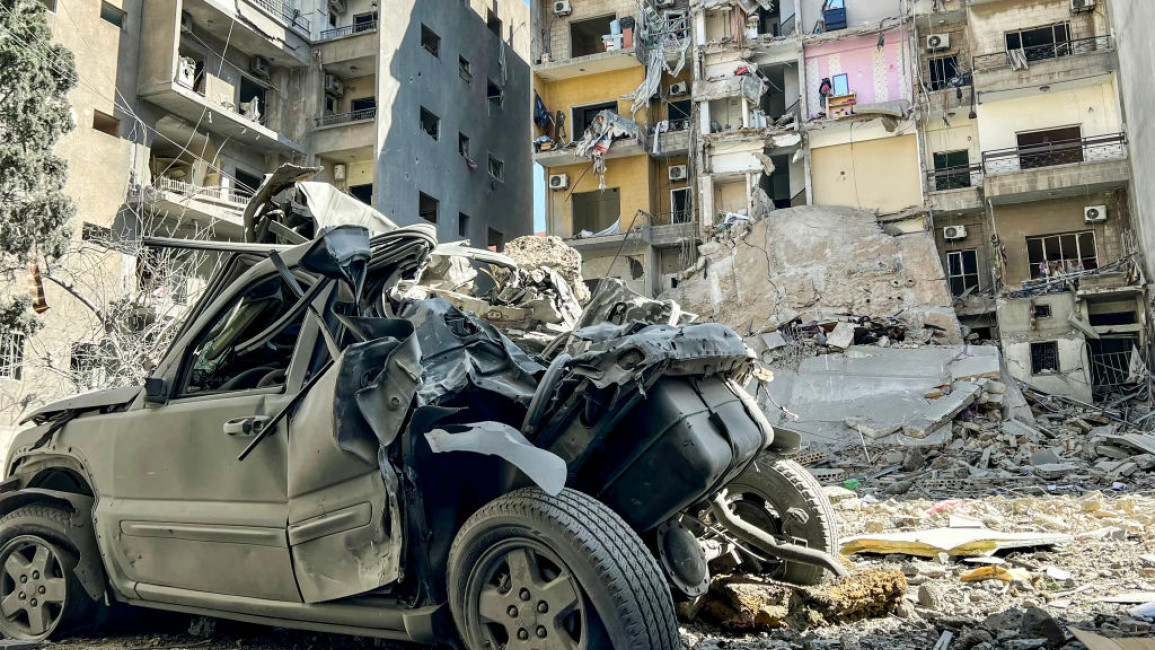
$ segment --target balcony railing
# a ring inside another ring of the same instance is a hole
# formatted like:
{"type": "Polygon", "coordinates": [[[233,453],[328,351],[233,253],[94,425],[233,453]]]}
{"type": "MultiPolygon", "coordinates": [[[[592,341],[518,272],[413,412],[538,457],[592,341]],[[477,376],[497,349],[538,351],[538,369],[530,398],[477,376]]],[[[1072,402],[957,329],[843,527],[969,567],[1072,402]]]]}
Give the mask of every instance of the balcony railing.
{"type": "Polygon", "coordinates": [[[310,32],[310,21],[301,14],[301,10],[292,7],[288,5],[282,0],[249,0],[253,3],[263,8],[275,16],[279,16],[288,24],[298,28],[306,32],[310,32]]]}
{"type": "Polygon", "coordinates": [[[977,71],[989,71],[1010,68],[1017,70],[1029,68],[1032,63],[1069,56],[1086,54],[1113,49],[1113,41],[1111,36],[1107,35],[1006,50],[1006,51],[974,56],[973,61],[973,69],[977,71]]]}
{"type": "Polygon", "coordinates": [[[661,212],[652,214],[651,226],[662,226],[686,224],[695,223],[694,213],[689,208],[671,212],[661,212]]]}
{"type": "Polygon", "coordinates": [[[1126,136],[1123,132],[1078,139],[988,151],[983,153],[983,164],[984,172],[990,175],[1015,172],[1031,169],[1076,163],[1123,159],[1127,157],[1126,136]]]}
{"type": "Polygon", "coordinates": [[[337,125],[372,120],[376,118],[377,114],[377,108],[371,108],[346,113],[326,115],[316,118],[316,126],[320,127],[337,125]]]}
{"type": "Polygon", "coordinates": [[[983,181],[983,168],[981,163],[967,166],[959,166],[928,171],[928,190],[934,192],[939,192],[980,186],[983,181]]]}
{"type": "Polygon", "coordinates": [[[218,186],[200,186],[162,176],[154,178],[153,185],[155,189],[179,194],[194,199],[205,199],[234,204],[239,208],[243,208],[252,199],[252,192],[240,190],[234,188],[218,186]]]}
{"type": "Polygon", "coordinates": [[[374,19],[366,22],[331,29],[321,32],[318,39],[320,41],[324,41],[337,39],[364,33],[375,32],[378,27],[378,21],[374,19]]]}
{"type": "Polygon", "coordinates": [[[797,14],[793,14],[777,25],[774,36],[778,37],[783,37],[794,36],[796,33],[797,19],[797,14]]]}

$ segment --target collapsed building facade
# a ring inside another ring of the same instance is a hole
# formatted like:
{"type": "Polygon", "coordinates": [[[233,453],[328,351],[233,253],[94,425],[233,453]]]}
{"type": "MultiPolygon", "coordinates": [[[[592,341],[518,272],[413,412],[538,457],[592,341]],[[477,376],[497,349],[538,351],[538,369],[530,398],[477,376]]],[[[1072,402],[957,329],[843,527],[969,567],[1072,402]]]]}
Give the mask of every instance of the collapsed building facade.
{"type": "Polygon", "coordinates": [[[1148,350],[1145,281],[1132,212],[1130,155],[1119,90],[1119,61],[1112,32],[1112,5],[1106,0],[932,0],[894,3],[857,0],[695,0],[688,2],[574,2],[536,5],[534,57],[535,87],[547,114],[575,122],[590,102],[621,99],[619,114],[634,119],[638,136],[611,144],[602,175],[588,171],[591,161],[566,143],[581,140],[581,127],[549,131],[548,150],[536,154],[549,179],[548,230],[582,251],[586,278],[618,277],[648,296],[676,289],[687,269],[702,264],[699,247],[721,237],[735,223],[775,218],[774,210],[799,206],[846,206],[874,211],[888,234],[935,237],[942,274],[930,266],[920,275],[946,283],[967,340],[1000,342],[1013,376],[1046,391],[1088,401],[1106,398],[1137,375],[1132,358],[1148,350]],[[652,43],[684,19],[689,21],[688,64],[654,81],[652,43]],[[686,141],[685,166],[664,167],[658,153],[675,132],[686,141]],[[604,26],[606,47],[573,51],[584,31],[604,26]],[[689,210],[666,220],[666,194],[682,193],[689,210]],[[626,113],[645,99],[646,111],[626,113]]]}

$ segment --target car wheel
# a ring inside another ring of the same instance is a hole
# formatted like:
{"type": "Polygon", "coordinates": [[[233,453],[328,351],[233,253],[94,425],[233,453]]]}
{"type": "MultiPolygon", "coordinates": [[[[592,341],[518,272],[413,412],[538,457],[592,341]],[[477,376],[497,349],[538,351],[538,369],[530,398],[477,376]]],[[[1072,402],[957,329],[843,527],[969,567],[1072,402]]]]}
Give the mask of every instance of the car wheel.
{"type": "Polygon", "coordinates": [[[79,554],[68,540],[70,512],[46,505],[29,505],[17,509],[0,520],[0,635],[6,638],[25,640],[41,640],[58,637],[84,622],[96,620],[99,607],[82,588],[75,574],[79,554]]]}
{"type": "MultiPolygon", "coordinates": [[[[763,456],[737,478],[726,486],[727,499],[735,513],[747,522],[783,541],[801,543],[809,548],[836,554],[838,537],[836,516],[828,498],[817,480],[799,464],[790,460],[763,456]]],[[[794,562],[774,562],[760,568],[779,580],[801,585],[813,585],[821,582],[825,573],[822,567],[794,562]]]]}
{"type": "Polygon", "coordinates": [[[468,649],[600,650],[614,648],[673,650],[680,646],[671,595],[656,562],[634,531],[614,512],[590,496],[568,489],[553,497],[535,488],[527,488],[499,497],[476,512],[458,532],[450,552],[448,572],[450,604],[457,627],[468,649]]]}

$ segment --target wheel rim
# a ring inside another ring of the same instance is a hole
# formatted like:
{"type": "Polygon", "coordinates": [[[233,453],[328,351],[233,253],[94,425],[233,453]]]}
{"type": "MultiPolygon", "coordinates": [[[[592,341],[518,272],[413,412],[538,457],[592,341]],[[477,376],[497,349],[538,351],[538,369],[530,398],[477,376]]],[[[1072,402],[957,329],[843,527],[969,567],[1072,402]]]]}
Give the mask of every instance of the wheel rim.
{"type": "MultiPolygon", "coordinates": [[[[790,542],[795,541],[788,538],[782,518],[775,507],[770,501],[759,494],[747,492],[730,493],[729,502],[735,514],[748,523],[769,534],[778,540],[790,542]]],[[[769,558],[763,567],[773,576],[778,577],[784,572],[785,563],[775,558],[769,558]]]]}
{"type": "Polygon", "coordinates": [[[551,550],[535,540],[516,539],[503,542],[487,550],[477,561],[467,583],[467,615],[473,634],[485,647],[512,650],[583,650],[587,648],[588,630],[585,604],[580,587],[572,572],[551,550]]]}
{"type": "Polygon", "coordinates": [[[67,582],[59,555],[49,543],[37,537],[21,536],[12,540],[0,550],[0,565],[3,569],[0,579],[0,613],[10,629],[29,637],[41,637],[51,633],[59,622],[64,611],[67,597],[67,582]]]}

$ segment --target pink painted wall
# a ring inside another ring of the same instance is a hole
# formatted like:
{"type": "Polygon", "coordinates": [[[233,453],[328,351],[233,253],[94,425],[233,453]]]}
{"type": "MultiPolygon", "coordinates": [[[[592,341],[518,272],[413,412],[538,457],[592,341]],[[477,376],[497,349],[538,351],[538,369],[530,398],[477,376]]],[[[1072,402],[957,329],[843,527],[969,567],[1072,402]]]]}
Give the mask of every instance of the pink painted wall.
{"type": "Polygon", "coordinates": [[[809,117],[813,117],[823,110],[819,100],[819,87],[822,79],[844,73],[848,74],[849,90],[855,94],[857,104],[869,104],[911,98],[911,87],[907,72],[910,68],[910,59],[916,55],[907,48],[904,56],[903,47],[907,34],[902,30],[895,28],[885,32],[885,44],[880,52],[877,46],[879,38],[876,34],[805,47],[804,54],[806,61],[806,82],[809,117]]]}

